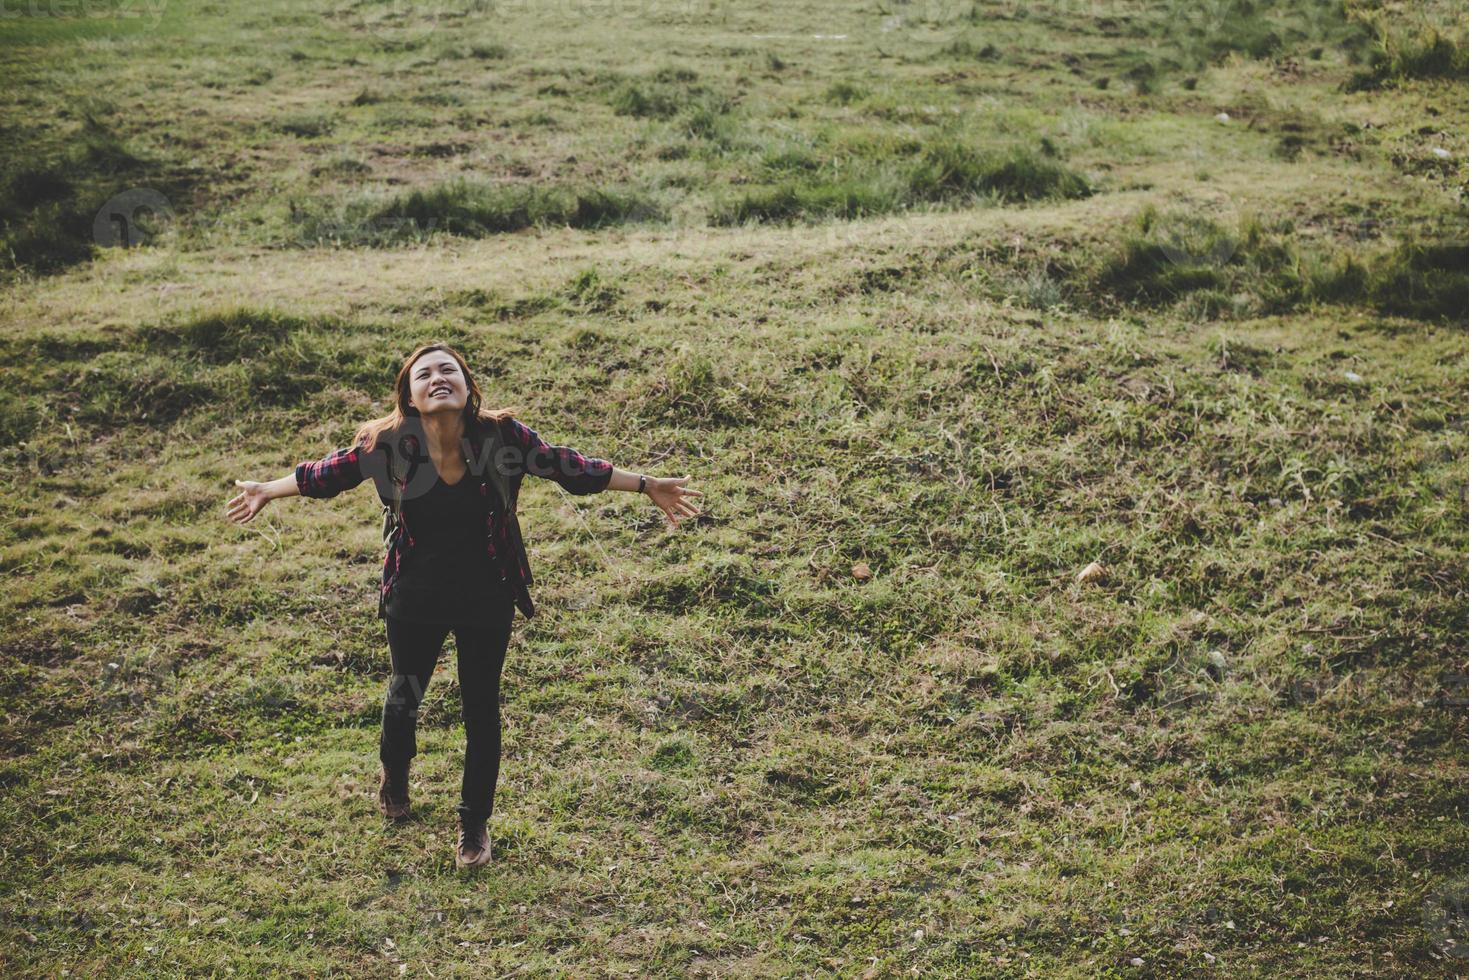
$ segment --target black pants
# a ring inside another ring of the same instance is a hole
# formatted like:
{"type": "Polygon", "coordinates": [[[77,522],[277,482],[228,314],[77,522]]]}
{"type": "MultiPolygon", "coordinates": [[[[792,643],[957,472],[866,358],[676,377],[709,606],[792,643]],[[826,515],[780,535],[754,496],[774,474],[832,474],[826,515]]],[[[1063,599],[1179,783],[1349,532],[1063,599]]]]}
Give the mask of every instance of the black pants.
{"type": "Polygon", "coordinates": [[[418,711],[448,632],[455,633],[466,747],[459,813],[468,819],[491,818],[501,756],[500,680],[515,608],[508,596],[496,598],[490,624],[416,624],[387,615],[385,619],[393,671],[383,709],[380,757],[387,765],[401,765],[417,755],[416,734],[418,711]]]}

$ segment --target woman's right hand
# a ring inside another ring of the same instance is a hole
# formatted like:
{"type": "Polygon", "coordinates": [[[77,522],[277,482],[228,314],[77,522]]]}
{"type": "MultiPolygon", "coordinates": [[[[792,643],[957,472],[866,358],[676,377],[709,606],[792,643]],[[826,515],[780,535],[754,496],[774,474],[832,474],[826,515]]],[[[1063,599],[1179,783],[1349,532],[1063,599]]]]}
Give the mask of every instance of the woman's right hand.
{"type": "Polygon", "coordinates": [[[233,522],[241,524],[247,523],[255,517],[273,497],[268,493],[268,484],[254,481],[234,480],[235,485],[241,489],[240,493],[228,502],[227,517],[233,522]]]}

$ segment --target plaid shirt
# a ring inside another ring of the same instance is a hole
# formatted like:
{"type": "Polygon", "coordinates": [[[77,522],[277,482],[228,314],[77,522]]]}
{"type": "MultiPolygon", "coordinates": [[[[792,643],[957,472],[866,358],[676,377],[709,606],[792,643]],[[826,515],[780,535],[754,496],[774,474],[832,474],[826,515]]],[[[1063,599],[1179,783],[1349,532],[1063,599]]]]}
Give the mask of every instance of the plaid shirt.
{"type": "MultiPolygon", "coordinates": [[[[486,505],[483,533],[486,551],[494,567],[501,570],[517,606],[527,618],[535,614],[529,591],[534,582],[515,511],[520,485],[526,473],[553,480],[573,495],[586,495],[604,491],[614,469],[609,461],[585,456],[574,449],[550,445],[538,433],[511,417],[500,422],[500,446],[487,448],[482,435],[467,436],[473,455],[464,478],[477,480],[486,505]],[[490,469],[494,465],[504,475],[509,503],[502,508],[490,469]]],[[[406,558],[415,545],[412,530],[393,512],[394,482],[400,491],[414,480],[415,468],[400,478],[389,467],[391,449],[382,438],[370,455],[360,445],[337,449],[318,461],[297,463],[294,473],[298,491],[304,497],[329,498],[372,478],[384,510],[387,543],[380,588],[378,615],[383,618],[388,598],[406,558]]],[[[416,436],[406,435],[407,451],[420,460],[427,458],[418,448],[416,436]]]]}

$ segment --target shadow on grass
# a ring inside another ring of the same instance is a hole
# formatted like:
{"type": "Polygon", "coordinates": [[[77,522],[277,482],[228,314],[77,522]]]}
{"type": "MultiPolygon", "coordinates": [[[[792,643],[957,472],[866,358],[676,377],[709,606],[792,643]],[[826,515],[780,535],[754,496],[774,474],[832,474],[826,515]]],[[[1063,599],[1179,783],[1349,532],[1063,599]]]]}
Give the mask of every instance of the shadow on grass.
{"type": "Polygon", "coordinates": [[[11,271],[23,269],[38,273],[55,273],[92,258],[97,244],[98,213],[118,194],[147,185],[165,197],[183,190],[183,183],[166,175],[162,162],[137,154],[103,122],[89,112],[64,152],[48,156],[31,153],[26,161],[13,167],[0,187],[0,248],[11,271]]]}
{"type": "Polygon", "coordinates": [[[1396,244],[1372,252],[1302,245],[1290,221],[1268,223],[1247,215],[1232,228],[1210,218],[1186,213],[1164,213],[1151,206],[1141,210],[1113,246],[1089,257],[1022,268],[1001,283],[1002,290],[1036,306],[1067,304],[1103,311],[1122,305],[1176,309],[1203,318],[1281,314],[1316,304],[1362,306],[1383,314],[1462,324],[1469,323],[1469,229],[1442,228],[1417,232],[1396,244]]]}
{"type": "Polygon", "coordinates": [[[750,191],[717,207],[710,220],[714,225],[735,225],[750,222],[788,222],[829,218],[852,218],[896,212],[922,204],[957,204],[986,199],[1003,205],[1053,199],[1078,199],[1094,193],[1087,180],[1064,164],[1028,147],[976,149],[958,141],[942,140],[924,147],[913,162],[870,165],[865,173],[843,178],[823,169],[784,181],[772,187],[750,191]]]}
{"type": "Polygon", "coordinates": [[[476,238],[541,226],[568,226],[581,229],[592,229],[625,223],[662,220],[663,210],[649,198],[633,190],[484,184],[459,180],[382,199],[363,198],[336,209],[329,205],[297,212],[294,243],[308,246],[325,242],[373,246],[420,240],[434,233],[476,238]]]}

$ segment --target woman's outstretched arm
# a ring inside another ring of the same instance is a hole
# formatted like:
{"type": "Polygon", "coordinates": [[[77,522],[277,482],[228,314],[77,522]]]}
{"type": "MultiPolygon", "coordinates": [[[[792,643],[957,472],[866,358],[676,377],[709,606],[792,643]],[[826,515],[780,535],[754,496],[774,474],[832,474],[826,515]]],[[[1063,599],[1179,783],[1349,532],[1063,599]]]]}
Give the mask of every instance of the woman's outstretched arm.
{"type": "Polygon", "coordinates": [[[555,481],[571,495],[585,495],[597,493],[607,488],[607,482],[613,470],[612,464],[606,460],[587,456],[572,447],[552,445],[533,429],[513,417],[504,420],[509,441],[508,450],[502,457],[506,474],[520,472],[555,481]]]}
{"type": "MultiPolygon", "coordinates": [[[[702,496],[701,491],[690,489],[685,486],[690,479],[688,475],[679,478],[646,476],[643,489],[658,507],[663,510],[671,526],[675,528],[684,517],[696,517],[700,512],[690,497],[702,496]]],[[[645,475],[619,468],[613,467],[612,474],[605,489],[638,492],[645,475]]]]}
{"type": "Polygon", "coordinates": [[[298,495],[298,488],[294,473],[290,473],[280,478],[266,482],[249,481],[236,479],[233,484],[240,489],[240,493],[227,503],[227,518],[233,522],[241,524],[247,523],[255,517],[271,499],[298,495]]]}
{"type": "Polygon", "coordinates": [[[647,477],[644,484],[642,474],[615,467],[607,460],[587,456],[570,447],[552,445],[530,428],[512,417],[507,419],[512,447],[518,449],[525,472],[557,482],[572,495],[586,495],[608,490],[638,491],[641,487],[665,514],[671,526],[676,527],[683,518],[697,516],[699,512],[689,497],[702,496],[701,492],[686,488],[689,477],[647,477]]]}
{"type": "Polygon", "coordinates": [[[365,478],[361,462],[360,446],[336,449],[321,460],[298,463],[291,473],[269,482],[234,480],[241,492],[227,503],[227,518],[236,523],[246,523],[253,519],[270,500],[282,497],[297,496],[324,498],[332,497],[361,483],[365,478]]]}

